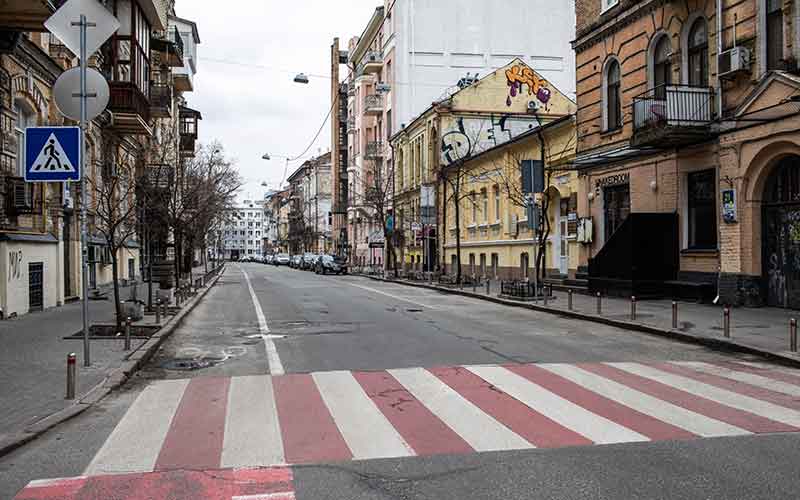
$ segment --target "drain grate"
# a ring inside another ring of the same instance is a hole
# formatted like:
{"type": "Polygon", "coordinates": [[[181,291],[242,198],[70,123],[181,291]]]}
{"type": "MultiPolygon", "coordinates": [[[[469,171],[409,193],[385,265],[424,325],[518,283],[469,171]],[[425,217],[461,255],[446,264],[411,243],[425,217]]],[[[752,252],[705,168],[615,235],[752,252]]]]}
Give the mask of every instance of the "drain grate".
{"type": "Polygon", "coordinates": [[[174,359],[163,362],[160,366],[165,369],[176,371],[192,371],[212,367],[224,361],[224,358],[218,358],[206,357],[208,358],[190,359],[174,359]]]}

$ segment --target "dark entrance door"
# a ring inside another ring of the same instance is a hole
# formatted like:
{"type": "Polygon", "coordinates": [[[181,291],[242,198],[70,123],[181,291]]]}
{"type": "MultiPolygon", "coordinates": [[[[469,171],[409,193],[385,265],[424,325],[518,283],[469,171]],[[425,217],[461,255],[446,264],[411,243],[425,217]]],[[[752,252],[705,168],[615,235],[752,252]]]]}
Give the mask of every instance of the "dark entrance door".
{"type": "Polygon", "coordinates": [[[762,215],[763,239],[762,257],[763,273],[766,284],[766,294],[767,304],[771,306],[800,309],[800,157],[788,157],[781,161],[772,173],[765,190],[762,215]]]}
{"type": "Polygon", "coordinates": [[[623,185],[611,186],[604,188],[604,227],[605,241],[608,241],[611,236],[628,216],[630,213],[630,192],[628,183],[623,185]]]}
{"type": "Polygon", "coordinates": [[[29,263],[29,311],[39,311],[43,309],[43,263],[39,262],[40,263],[29,263]]]}

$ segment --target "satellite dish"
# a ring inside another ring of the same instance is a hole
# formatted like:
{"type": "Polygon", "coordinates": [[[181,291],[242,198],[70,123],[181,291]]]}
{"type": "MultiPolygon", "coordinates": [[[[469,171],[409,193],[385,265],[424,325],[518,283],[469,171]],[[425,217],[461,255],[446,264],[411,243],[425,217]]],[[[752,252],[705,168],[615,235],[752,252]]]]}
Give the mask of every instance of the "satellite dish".
{"type": "MultiPolygon", "coordinates": [[[[58,109],[66,117],[77,121],[81,120],[80,111],[80,97],[78,96],[80,87],[80,68],[76,67],[61,74],[53,87],[53,91],[58,109]]],[[[110,96],[109,86],[105,78],[95,69],[87,68],[87,93],[97,95],[86,99],[87,120],[92,120],[103,112],[107,107],[110,96]]]]}

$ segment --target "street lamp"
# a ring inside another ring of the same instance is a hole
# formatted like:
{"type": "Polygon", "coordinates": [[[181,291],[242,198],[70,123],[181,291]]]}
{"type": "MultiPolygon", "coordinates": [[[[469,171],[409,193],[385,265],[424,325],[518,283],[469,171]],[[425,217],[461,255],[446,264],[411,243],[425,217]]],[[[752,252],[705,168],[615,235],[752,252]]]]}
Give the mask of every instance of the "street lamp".
{"type": "Polygon", "coordinates": [[[308,84],[309,82],[308,76],[301,72],[295,76],[294,81],[296,83],[304,84],[308,84]]]}

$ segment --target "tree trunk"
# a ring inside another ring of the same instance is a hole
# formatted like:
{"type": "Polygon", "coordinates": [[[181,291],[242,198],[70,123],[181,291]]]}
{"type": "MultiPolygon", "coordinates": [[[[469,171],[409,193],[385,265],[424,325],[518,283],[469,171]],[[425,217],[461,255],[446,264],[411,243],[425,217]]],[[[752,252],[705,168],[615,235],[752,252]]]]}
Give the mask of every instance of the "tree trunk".
{"type": "Polygon", "coordinates": [[[453,198],[455,202],[454,212],[456,224],[456,237],[457,275],[457,283],[461,283],[462,278],[461,257],[461,237],[460,233],[461,225],[461,215],[459,195],[460,193],[460,169],[456,177],[456,185],[454,188],[454,194],[453,198]]]}
{"type": "Polygon", "coordinates": [[[118,265],[117,252],[115,248],[111,246],[110,250],[112,262],[112,278],[116,317],[116,327],[118,332],[121,331],[122,325],[122,312],[120,296],[118,273],[118,265]]]}

